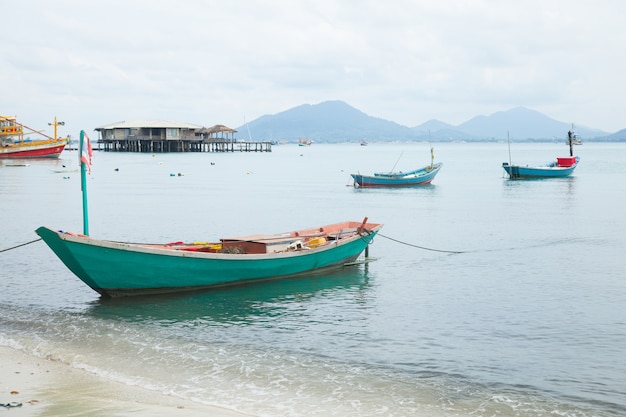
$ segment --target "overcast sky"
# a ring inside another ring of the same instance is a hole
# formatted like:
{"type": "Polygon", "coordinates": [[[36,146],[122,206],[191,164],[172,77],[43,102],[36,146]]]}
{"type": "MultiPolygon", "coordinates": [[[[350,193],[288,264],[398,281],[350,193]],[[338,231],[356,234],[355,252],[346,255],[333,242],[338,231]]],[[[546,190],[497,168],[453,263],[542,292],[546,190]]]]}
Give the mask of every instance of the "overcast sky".
{"type": "Polygon", "coordinates": [[[221,123],[235,128],[266,114],[275,114],[302,104],[315,104],[329,100],[342,100],[367,114],[412,127],[433,119],[456,125],[478,115],[488,115],[522,105],[557,120],[614,132],[626,127],[626,2],[622,0],[400,0],[374,1],[348,0],[214,0],[174,1],[152,0],[54,0],[2,0],[2,38],[0,114],[16,115],[25,125],[42,130],[55,116],[66,123],[59,133],[93,132],[95,127],[123,120],[162,119],[210,126],[221,123]]]}

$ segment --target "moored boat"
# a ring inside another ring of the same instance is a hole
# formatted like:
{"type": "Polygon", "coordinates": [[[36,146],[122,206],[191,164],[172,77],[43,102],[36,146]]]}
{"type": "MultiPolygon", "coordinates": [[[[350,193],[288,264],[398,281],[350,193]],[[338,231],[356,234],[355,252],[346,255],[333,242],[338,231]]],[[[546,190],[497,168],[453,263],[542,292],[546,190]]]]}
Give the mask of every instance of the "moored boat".
{"type": "Polygon", "coordinates": [[[56,117],[51,125],[54,125],[54,137],[47,136],[40,131],[36,131],[18,122],[15,116],[0,116],[0,158],[55,158],[60,156],[68,142],[70,138],[58,138],[56,133],[57,131],[57,126],[65,124],[62,122],[57,122],[56,117]],[[41,139],[33,140],[24,138],[25,135],[32,134],[42,135],[46,139],[41,139]]]}
{"type": "Polygon", "coordinates": [[[57,231],[44,227],[37,228],[36,232],[71,271],[86,284],[102,295],[108,297],[175,292],[238,284],[304,274],[323,269],[342,267],[354,262],[372,241],[383,224],[369,223],[366,218],[361,222],[350,221],[286,233],[225,238],[212,243],[207,242],[154,244],[128,243],[96,239],[84,235],[57,231]]]}
{"type": "Polygon", "coordinates": [[[351,174],[354,181],[354,186],[358,188],[391,187],[404,187],[430,184],[442,167],[442,163],[436,163],[408,172],[404,172],[376,173],[373,175],[351,174]]]}
{"type": "Polygon", "coordinates": [[[398,171],[382,172],[377,172],[372,175],[350,174],[353,179],[355,188],[395,187],[405,187],[425,185],[430,184],[442,167],[442,163],[434,163],[434,151],[431,147],[431,161],[430,165],[406,172],[398,171]]]}
{"type": "Polygon", "coordinates": [[[555,161],[542,166],[533,166],[511,165],[507,162],[504,162],[502,166],[511,179],[538,178],[544,178],[565,177],[571,175],[579,162],[579,157],[560,157],[555,161]]]}
{"type": "Polygon", "coordinates": [[[502,163],[502,167],[511,179],[553,178],[566,177],[572,175],[580,160],[579,156],[573,156],[573,146],[575,138],[573,131],[568,132],[568,142],[570,150],[570,156],[564,157],[557,157],[556,160],[544,165],[516,165],[509,162],[502,163]]]}

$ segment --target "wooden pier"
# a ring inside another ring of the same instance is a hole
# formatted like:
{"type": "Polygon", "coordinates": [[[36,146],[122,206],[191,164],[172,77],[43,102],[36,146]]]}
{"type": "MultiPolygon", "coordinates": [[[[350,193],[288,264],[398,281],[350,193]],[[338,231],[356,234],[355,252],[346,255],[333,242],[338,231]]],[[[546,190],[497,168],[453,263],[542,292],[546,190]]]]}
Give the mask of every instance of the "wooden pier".
{"type": "Polygon", "coordinates": [[[99,127],[95,129],[99,133],[98,148],[106,152],[172,153],[177,152],[271,152],[272,143],[268,141],[238,141],[233,135],[238,131],[223,125],[218,125],[208,128],[199,125],[161,120],[136,120],[119,122],[99,127]]]}
{"type": "Polygon", "coordinates": [[[272,152],[272,142],[251,142],[231,140],[218,141],[214,140],[156,140],[153,138],[129,138],[125,139],[101,139],[97,141],[100,149],[106,152],[135,152],[156,153],[181,152],[272,152]]]}

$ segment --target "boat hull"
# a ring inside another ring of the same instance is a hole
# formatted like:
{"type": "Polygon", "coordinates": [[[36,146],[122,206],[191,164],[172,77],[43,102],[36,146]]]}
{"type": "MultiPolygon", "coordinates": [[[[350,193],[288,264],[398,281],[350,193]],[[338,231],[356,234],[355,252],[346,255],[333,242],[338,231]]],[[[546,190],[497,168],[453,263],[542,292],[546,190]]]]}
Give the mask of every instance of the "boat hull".
{"type": "Polygon", "coordinates": [[[576,157],[575,163],[569,166],[559,166],[558,164],[554,164],[545,166],[530,166],[510,165],[506,161],[501,165],[511,179],[521,179],[544,178],[558,178],[570,176],[574,171],[579,161],[579,157],[576,157]]]}
{"type": "Polygon", "coordinates": [[[68,141],[64,140],[54,140],[46,141],[26,142],[14,143],[0,147],[0,158],[58,158],[63,151],[68,141]]]}
{"type": "MultiPolygon", "coordinates": [[[[340,267],[355,260],[363,252],[382,226],[377,224],[366,224],[360,233],[311,249],[278,253],[239,254],[202,252],[166,249],[153,245],[141,245],[93,239],[86,236],[57,232],[45,227],[38,228],[36,232],[71,271],[91,288],[104,296],[111,297],[184,291],[286,277],[334,267],[340,267]]],[[[351,221],[350,225],[362,225],[351,221]]]]}
{"type": "Polygon", "coordinates": [[[371,175],[351,174],[354,181],[354,186],[358,188],[397,187],[406,187],[427,185],[431,183],[441,169],[442,164],[438,163],[433,165],[432,169],[428,169],[427,167],[412,171],[408,173],[378,173],[371,175]]]}

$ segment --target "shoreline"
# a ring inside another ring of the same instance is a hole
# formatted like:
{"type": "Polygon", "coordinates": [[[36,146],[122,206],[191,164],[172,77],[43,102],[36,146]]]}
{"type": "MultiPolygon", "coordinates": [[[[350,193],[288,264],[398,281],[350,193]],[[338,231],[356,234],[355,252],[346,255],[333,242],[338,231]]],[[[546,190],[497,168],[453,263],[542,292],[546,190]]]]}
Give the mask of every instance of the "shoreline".
{"type": "Polygon", "coordinates": [[[0,346],[0,404],[11,404],[11,407],[0,407],[18,414],[23,417],[70,415],[75,416],[89,416],[100,415],[113,416],[198,417],[202,416],[221,417],[250,417],[251,415],[215,406],[208,406],[179,398],[133,386],[129,386],[102,378],[83,370],[74,368],[70,365],[37,357],[6,346],[0,346]]]}

